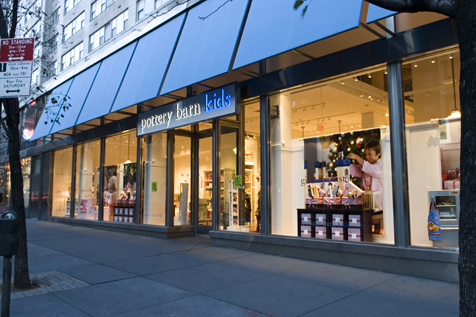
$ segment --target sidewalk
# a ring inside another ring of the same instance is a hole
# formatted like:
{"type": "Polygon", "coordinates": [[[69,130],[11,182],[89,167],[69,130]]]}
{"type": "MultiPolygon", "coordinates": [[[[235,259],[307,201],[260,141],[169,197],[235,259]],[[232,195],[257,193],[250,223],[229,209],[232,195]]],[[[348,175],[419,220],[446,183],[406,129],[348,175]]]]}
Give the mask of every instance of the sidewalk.
{"type": "Polygon", "coordinates": [[[214,247],[209,244],[209,239],[198,237],[167,240],[65,225],[34,220],[27,220],[30,272],[33,280],[38,281],[41,287],[31,291],[14,293],[11,302],[11,316],[119,316],[123,317],[152,316],[344,316],[458,316],[458,284],[448,283],[399,275],[267,255],[239,250],[214,247]]]}

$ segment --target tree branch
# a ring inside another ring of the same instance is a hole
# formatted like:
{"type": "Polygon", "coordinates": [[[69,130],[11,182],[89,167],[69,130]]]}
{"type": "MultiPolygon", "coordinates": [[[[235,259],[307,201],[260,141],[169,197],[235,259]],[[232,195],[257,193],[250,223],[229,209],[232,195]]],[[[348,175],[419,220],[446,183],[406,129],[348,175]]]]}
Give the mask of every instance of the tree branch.
{"type": "Polygon", "coordinates": [[[11,22],[11,27],[9,37],[14,39],[16,30],[18,14],[18,0],[13,0],[13,6],[12,10],[13,14],[11,22]]]}
{"type": "Polygon", "coordinates": [[[448,16],[454,18],[456,17],[456,7],[455,0],[367,0],[368,2],[389,10],[403,12],[409,12],[411,13],[425,11],[430,11],[440,13],[448,16]]]}

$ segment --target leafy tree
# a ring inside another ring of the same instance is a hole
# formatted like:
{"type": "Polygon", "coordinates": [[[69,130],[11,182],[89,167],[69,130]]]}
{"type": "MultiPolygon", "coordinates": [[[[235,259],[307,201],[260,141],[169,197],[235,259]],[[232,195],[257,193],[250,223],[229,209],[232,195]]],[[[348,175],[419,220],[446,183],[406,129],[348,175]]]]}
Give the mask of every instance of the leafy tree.
{"type": "MultiPolygon", "coordinates": [[[[476,122],[476,108],[474,104],[476,96],[476,1],[472,0],[367,0],[368,2],[389,10],[414,13],[423,11],[441,13],[456,20],[461,64],[460,83],[461,127],[461,157],[460,161],[461,171],[460,211],[459,228],[459,259],[458,263],[460,286],[460,316],[476,316],[476,219],[476,205],[472,200],[472,190],[476,185],[476,179],[475,175],[476,169],[476,129],[472,129],[476,122]]],[[[295,0],[294,6],[295,10],[304,4],[303,15],[307,8],[311,1],[304,3],[308,0],[295,0]]]]}

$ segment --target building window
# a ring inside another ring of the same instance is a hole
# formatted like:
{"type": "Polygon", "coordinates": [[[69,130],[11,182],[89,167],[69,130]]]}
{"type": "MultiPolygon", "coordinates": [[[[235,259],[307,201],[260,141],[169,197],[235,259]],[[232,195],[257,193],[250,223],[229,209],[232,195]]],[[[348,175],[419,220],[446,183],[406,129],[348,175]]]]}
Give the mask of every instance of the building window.
{"type": "Polygon", "coordinates": [[[83,28],[84,26],[85,13],[83,11],[81,14],[65,27],[64,26],[63,33],[63,39],[66,40],[83,28]]]}
{"type": "Polygon", "coordinates": [[[39,45],[35,47],[34,50],[34,57],[33,55],[34,59],[41,57],[40,56],[40,54],[41,46],[39,45]]]}
{"type": "Polygon", "coordinates": [[[83,42],[80,43],[80,44],[76,46],[72,49],[62,56],[62,70],[63,70],[71,65],[72,65],[77,61],[83,57],[83,42]]]}
{"type": "Polygon", "coordinates": [[[106,24],[90,36],[89,41],[89,50],[90,52],[94,50],[100,46],[113,37],[127,29],[128,15],[128,10],[126,10],[120,14],[115,18],[106,24]]]}
{"type": "Polygon", "coordinates": [[[65,0],[65,6],[64,4],[65,9],[65,13],[67,13],[82,0],[65,0]]]}
{"type": "Polygon", "coordinates": [[[145,17],[145,13],[144,9],[145,5],[145,0],[139,0],[136,2],[137,20],[138,21],[145,17]]]}
{"type": "Polygon", "coordinates": [[[134,219],[136,198],[137,152],[137,144],[136,129],[129,132],[113,136],[106,138],[104,160],[104,182],[103,201],[104,207],[103,220],[120,222],[133,223],[134,219]],[[117,201],[122,204],[122,215],[115,210],[117,201]]]}
{"type": "Polygon", "coordinates": [[[68,217],[70,214],[71,190],[71,180],[72,157],[73,151],[72,146],[64,149],[55,151],[53,153],[54,164],[53,165],[53,179],[52,202],[52,212],[51,216],[62,217],[68,217]]]}
{"type": "Polygon", "coordinates": [[[54,26],[58,24],[60,16],[60,12],[59,8],[53,12],[51,16],[51,25],[54,26]]]}
{"type": "Polygon", "coordinates": [[[270,178],[271,232],[275,235],[293,236],[354,242],[370,242],[394,245],[392,179],[386,65],[310,85],[270,95],[270,105],[278,105],[279,115],[270,119],[270,178]]]}
{"type": "Polygon", "coordinates": [[[34,85],[35,85],[39,84],[40,70],[40,68],[39,68],[35,70],[34,70],[32,74],[31,84],[34,85]]]}
{"type": "Polygon", "coordinates": [[[92,20],[98,16],[100,14],[106,9],[106,1],[104,0],[95,0],[91,5],[91,20],[92,20]]]}
{"type": "Polygon", "coordinates": [[[402,76],[404,92],[405,133],[406,137],[410,230],[410,241],[412,246],[443,248],[457,250],[460,212],[460,182],[461,119],[459,90],[460,66],[460,55],[457,48],[414,57],[402,63],[402,76]],[[429,214],[430,208],[435,211],[429,214]],[[432,207],[432,201],[437,205],[432,207]]]}
{"type": "Polygon", "coordinates": [[[59,61],[54,61],[51,65],[51,75],[53,75],[53,76],[58,74],[59,73],[58,62],[59,61]]]}
{"type": "Polygon", "coordinates": [[[75,212],[74,217],[76,218],[92,220],[97,220],[99,201],[98,197],[99,191],[99,178],[100,156],[100,141],[96,140],[88,143],[77,145],[76,158],[76,171],[75,202],[75,212]]]}

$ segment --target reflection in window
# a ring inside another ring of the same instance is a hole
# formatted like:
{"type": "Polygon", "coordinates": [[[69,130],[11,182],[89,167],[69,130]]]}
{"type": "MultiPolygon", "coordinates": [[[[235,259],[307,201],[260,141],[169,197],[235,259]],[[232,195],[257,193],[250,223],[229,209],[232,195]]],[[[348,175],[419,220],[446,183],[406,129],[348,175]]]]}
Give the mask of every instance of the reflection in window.
{"type": "Polygon", "coordinates": [[[98,140],[87,143],[78,145],[76,152],[76,174],[75,179],[76,183],[75,188],[75,218],[87,219],[92,220],[97,220],[98,212],[99,183],[100,151],[100,141],[98,140]]]}
{"type": "Polygon", "coordinates": [[[51,215],[57,217],[70,217],[71,187],[72,156],[73,148],[69,147],[61,150],[54,151],[53,154],[54,161],[53,166],[53,179],[52,202],[52,210],[51,215]]]}
{"type": "Polygon", "coordinates": [[[271,154],[271,234],[317,239],[327,239],[358,242],[394,243],[391,163],[388,113],[387,70],[383,67],[304,87],[301,87],[270,96],[270,106],[279,108],[279,116],[272,117],[270,122],[271,154]]]}
{"type": "Polygon", "coordinates": [[[165,226],[166,202],[167,157],[167,134],[164,132],[151,135],[141,138],[141,146],[143,173],[142,186],[143,190],[142,199],[141,223],[146,224],[165,226]]]}
{"type": "Polygon", "coordinates": [[[410,216],[410,237],[412,245],[419,246],[458,249],[458,231],[460,207],[459,200],[460,178],[461,116],[459,98],[460,56],[457,48],[415,58],[404,63],[402,68],[405,103],[406,132],[409,194],[410,216]],[[428,211],[432,200],[436,205],[438,219],[432,219],[430,224],[428,217],[428,211]]]}

